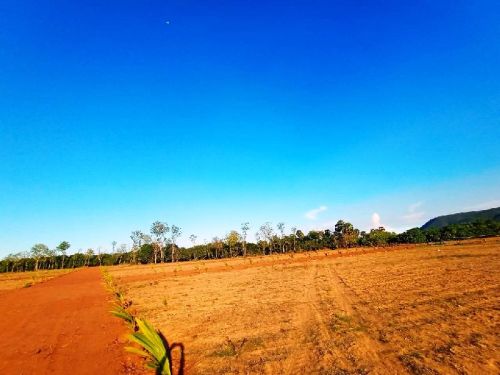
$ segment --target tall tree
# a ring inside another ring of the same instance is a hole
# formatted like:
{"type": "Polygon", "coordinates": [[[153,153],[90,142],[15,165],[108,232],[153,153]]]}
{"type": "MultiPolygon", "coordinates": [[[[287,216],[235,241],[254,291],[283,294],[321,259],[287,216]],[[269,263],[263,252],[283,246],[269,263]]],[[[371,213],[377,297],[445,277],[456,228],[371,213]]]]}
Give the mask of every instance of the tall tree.
{"type": "Polygon", "coordinates": [[[215,258],[217,259],[219,256],[223,247],[223,243],[221,239],[217,237],[214,237],[212,240],[212,245],[215,250],[215,258]]]}
{"type": "Polygon", "coordinates": [[[170,229],[167,224],[159,221],[155,221],[152,225],[150,231],[152,235],[155,240],[155,264],[157,259],[157,249],[160,253],[160,262],[163,262],[164,258],[165,258],[164,253],[165,240],[167,234],[170,229]]]}
{"type": "Polygon", "coordinates": [[[137,256],[137,252],[141,246],[143,241],[144,235],[141,230],[136,230],[132,232],[130,237],[132,241],[132,262],[136,264],[137,256]]]}
{"type": "Polygon", "coordinates": [[[281,222],[277,224],[277,229],[279,230],[280,234],[280,245],[282,253],[284,253],[285,252],[284,247],[284,238],[285,224],[282,222],[281,222]]]}
{"type": "Polygon", "coordinates": [[[124,255],[127,251],[127,246],[126,244],[122,244],[117,248],[116,248],[115,252],[117,259],[117,263],[120,264],[121,264],[124,255]]]}
{"type": "Polygon", "coordinates": [[[90,261],[94,254],[94,250],[92,248],[88,248],[85,254],[86,262],[85,260],[85,264],[86,266],[90,266],[90,261]]]}
{"type": "Polygon", "coordinates": [[[39,267],[39,263],[40,261],[45,255],[48,251],[48,247],[44,244],[38,243],[40,244],[35,244],[31,249],[31,255],[35,261],[35,271],[37,271],[39,267]]]}
{"type": "Polygon", "coordinates": [[[181,228],[174,225],[172,225],[171,229],[170,227],[171,238],[170,236],[171,246],[171,252],[172,260],[170,261],[174,262],[175,260],[175,252],[176,242],[177,238],[181,236],[182,233],[181,228]]]}
{"type": "Polygon", "coordinates": [[[196,244],[197,236],[193,234],[192,233],[189,237],[189,238],[193,245],[194,247],[196,244]]]}
{"type": "Polygon", "coordinates": [[[274,234],[272,226],[270,222],[267,222],[260,226],[259,231],[261,240],[262,240],[266,241],[269,247],[270,251],[270,253],[272,253],[273,239],[274,234]]]}
{"type": "Polygon", "coordinates": [[[232,230],[226,237],[226,242],[229,248],[230,257],[232,257],[233,256],[232,251],[235,246],[239,243],[241,238],[238,232],[234,230],[232,230]]]}
{"type": "Polygon", "coordinates": [[[356,244],[359,236],[359,230],[354,228],[352,224],[348,222],[344,222],[343,220],[339,220],[336,224],[334,234],[336,242],[338,247],[344,248],[346,247],[350,247],[356,244]]]}
{"type": "Polygon", "coordinates": [[[297,233],[297,229],[296,227],[292,227],[291,229],[291,233],[293,244],[293,250],[295,253],[296,249],[296,243],[297,233]]]}
{"type": "Polygon", "coordinates": [[[112,243],[112,250],[113,254],[115,252],[115,248],[117,244],[117,241],[113,240],[112,243]]]}
{"type": "Polygon", "coordinates": [[[241,238],[242,238],[243,256],[247,256],[246,243],[247,234],[250,228],[249,223],[247,222],[245,222],[241,224],[241,228],[242,234],[241,238]]]}
{"type": "Polygon", "coordinates": [[[66,255],[66,251],[70,248],[71,245],[66,241],[62,241],[56,248],[57,251],[61,253],[62,257],[61,269],[62,268],[64,268],[64,264],[66,255]]]}

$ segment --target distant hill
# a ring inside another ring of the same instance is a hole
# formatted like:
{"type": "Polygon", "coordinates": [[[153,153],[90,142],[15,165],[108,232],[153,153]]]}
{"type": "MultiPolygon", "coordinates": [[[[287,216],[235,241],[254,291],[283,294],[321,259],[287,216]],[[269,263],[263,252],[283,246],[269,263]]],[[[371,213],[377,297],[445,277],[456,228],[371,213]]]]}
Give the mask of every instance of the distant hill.
{"type": "Polygon", "coordinates": [[[478,211],[473,211],[453,214],[441,216],[439,216],[430,220],[422,226],[422,229],[437,228],[441,228],[451,224],[460,224],[472,222],[478,220],[491,220],[500,221],[500,207],[490,209],[478,211]]]}

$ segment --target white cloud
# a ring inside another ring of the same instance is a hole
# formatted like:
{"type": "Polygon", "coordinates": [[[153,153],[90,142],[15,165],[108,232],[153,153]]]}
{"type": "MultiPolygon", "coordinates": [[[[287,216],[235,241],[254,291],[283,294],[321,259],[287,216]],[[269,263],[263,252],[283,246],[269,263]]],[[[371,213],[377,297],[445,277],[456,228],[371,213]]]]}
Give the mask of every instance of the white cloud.
{"type": "Polygon", "coordinates": [[[423,202],[417,202],[410,205],[409,205],[408,209],[408,213],[404,215],[403,216],[404,219],[409,222],[415,222],[421,220],[425,214],[425,212],[419,209],[423,204],[423,202]]]}
{"type": "Polygon", "coordinates": [[[372,228],[378,228],[382,226],[381,221],[380,215],[378,213],[374,212],[371,217],[371,222],[372,228]]]}
{"type": "Polygon", "coordinates": [[[328,207],[324,206],[319,206],[321,207],[313,209],[309,211],[305,214],[305,216],[306,218],[312,220],[316,220],[318,215],[322,212],[326,211],[328,207]]]}
{"type": "Polygon", "coordinates": [[[486,209],[500,207],[500,200],[493,200],[485,202],[470,206],[465,208],[465,210],[484,210],[486,209]]]}
{"type": "Polygon", "coordinates": [[[405,230],[400,230],[400,228],[396,228],[389,225],[383,223],[380,216],[377,212],[374,212],[371,217],[371,225],[369,229],[376,229],[382,227],[384,227],[386,231],[395,232],[399,233],[400,232],[405,230]]]}

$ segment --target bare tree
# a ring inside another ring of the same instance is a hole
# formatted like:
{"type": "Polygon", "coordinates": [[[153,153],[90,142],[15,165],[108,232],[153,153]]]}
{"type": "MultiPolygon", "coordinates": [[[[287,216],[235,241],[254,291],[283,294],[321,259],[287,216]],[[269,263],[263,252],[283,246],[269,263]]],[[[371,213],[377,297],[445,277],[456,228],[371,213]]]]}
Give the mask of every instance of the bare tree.
{"type": "Polygon", "coordinates": [[[97,252],[97,256],[99,263],[100,266],[102,266],[102,260],[101,247],[98,247],[97,252]]]}
{"type": "Polygon", "coordinates": [[[175,260],[175,252],[176,242],[177,238],[181,236],[182,232],[181,228],[174,225],[172,225],[171,229],[170,227],[171,238],[170,236],[171,246],[171,250],[172,262],[176,261],[175,260]]]}
{"type": "Polygon", "coordinates": [[[112,250],[113,254],[115,252],[115,248],[117,244],[117,241],[113,240],[111,244],[112,244],[112,250]]]}
{"type": "Polygon", "coordinates": [[[196,244],[197,236],[193,234],[192,233],[189,237],[189,238],[193,245],[194,247],[196,244]]]}
{"type": "Polygon", "coordinates": [[[164,258],[165,258],[164,253],[164,248],[165,244],[166,236],[170,229],[167,224],[157,221],[152,224],[150,231],[155,240],[154,246],[155,248],[154,256],[156,264],[157,260],[157,253],[159,249],[160,255],[160,262],[163,262],[164,258]]]}
{"type": "Polygon", "coordinates": [[[279,230],[280,234],[280,238],[281,252],[283,253],[285,252],[284,247],[284,238],[285,224],[282,222],[281,222],[277,224],[277,229],[279,230]]]}
{"type": "Polygon", "coordinates": [[[262,225],[259,229],[260,236],[261,240],[266,241],[268,244],[270,251],[271,254],[272,252],[273,238],[274,234],[272,226],[270,222],[266,222],[266,223],[262,225]]]}
{"type": "Polygon", "coordinates": [[[245,256],[247,255],[246,246],[246,242],[247,234],[250,228],[249,223],[247,222],[245,222],[241,224],[241,228],[242,234],[241,238],[242,238],[243,256],[245,256]]]}

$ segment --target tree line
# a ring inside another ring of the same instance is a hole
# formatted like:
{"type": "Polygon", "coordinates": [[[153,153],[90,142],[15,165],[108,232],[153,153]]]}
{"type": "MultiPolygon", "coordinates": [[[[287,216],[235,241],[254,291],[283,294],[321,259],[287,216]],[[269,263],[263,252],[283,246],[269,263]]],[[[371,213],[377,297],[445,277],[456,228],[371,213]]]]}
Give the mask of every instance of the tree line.
{"type": "Polygon", "coordinates": [[[500,222],[491,220],[480,220],[463,224],[453,224],[440,228],[413,228],[399,234],[387,230],[383,227],[372,229],[368,232],[358,230],[349,222],[339,220],[332,229],[320,230],[312,230],[306,233],[292,226],[288,231],[283,221],[274,226],[269,222],[262,224],[255,233],[256,242],[248,242],[247,237],[251,228],[248,222],[242,223],[239,231],[233,230],[223,237],[216,237],[198,244],[198,237],[192,233],[189,237],[191,247],[178,247],[177,242],[182,233],[181,227],[157,221],[152,224],[148,232],[133,230],[130,236],[131,245],[123,244],[118,246],[116,241],[111,242],[112,248],[106,252],[90,248],[85,251],[80,250],[73,254],[66,254],[71,246],[67,241],[63,241],[52,250],[44,244],[36,244],[28,251],[9,255],[0,261],[0,272],[15,272],[67,268],[89,267],[103,265],[160,263],[204,259],[214,259],[253,255],[267,255],[275,253],[282,253],[356,247],[361,246],[387,246],[399,244],[412,244],[438,242],[488,236],[500,236],[500,222]]]}

